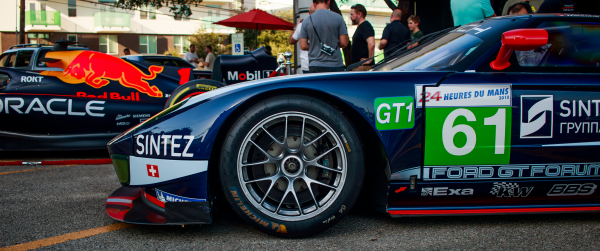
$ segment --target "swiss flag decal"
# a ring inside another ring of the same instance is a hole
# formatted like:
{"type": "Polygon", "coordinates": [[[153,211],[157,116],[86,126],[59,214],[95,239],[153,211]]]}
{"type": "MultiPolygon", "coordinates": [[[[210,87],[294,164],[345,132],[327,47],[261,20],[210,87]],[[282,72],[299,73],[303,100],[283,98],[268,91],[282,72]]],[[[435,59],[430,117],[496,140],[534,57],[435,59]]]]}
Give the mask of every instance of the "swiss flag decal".
{"type": "Polygon", "coordinates": [[[153,165],[147,164],[147,168],[148,176],[153,177],[157,177],[158,179],[159,175],[158,167],[157,165],[153,165]]]}

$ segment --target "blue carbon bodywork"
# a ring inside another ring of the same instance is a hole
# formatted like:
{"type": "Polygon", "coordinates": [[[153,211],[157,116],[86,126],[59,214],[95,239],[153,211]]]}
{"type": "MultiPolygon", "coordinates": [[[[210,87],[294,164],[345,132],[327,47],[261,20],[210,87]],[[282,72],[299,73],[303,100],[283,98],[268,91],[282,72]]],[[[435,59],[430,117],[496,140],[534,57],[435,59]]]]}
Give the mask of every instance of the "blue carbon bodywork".
{"type": "MultiPolygon", "coordinates": [[[[419,108],[415,112],[415,128],[403,130],[379,131],[375,128],[375,123],[373,102],[377,97],[396,96],[410,96],[418,100],[415,96],[415,85],[429,84],[434,85],[442,79],[449,72],[430,72],[426,74],[413,72],[364,72],[362,73],[320,74],[263,80],[218,89],[222,94],[212,97],[208,101],[196,104],[187,104],[183,107],[155,121],[135,130],[133,138],[141,134],[174,134],[193,135],[195,139],[188,152],[193,153],[193,157],[188,159],[209,160],[213,150],[214,140],[226,121],[232,113],[238,109],[250,108],[245,102],[255,97],[273,92],[292,94],[306,92],[318,96],[326,96],[325,101],[341,101],[362,117],[371,127],[373,134],[377,135],[387,154],[392,170],[398,170],[419,165],[421,153],[419,147],[421,139],[420,129],[421,121],[421,113],[419,108]],[[408,154],[411,158],[401,159],[408,154]],[[371,83],[377,78],[377,84],[371,83]]],[[[132,149],[132,153],[137,156],[173,159],[183,159],[179,157],[140,155],[132,149]]],[[[205,94],[189,99],[188,103],[205,101],[205,94]]],[[[137,147],[134,141],[133,148],[137,147]]]]}

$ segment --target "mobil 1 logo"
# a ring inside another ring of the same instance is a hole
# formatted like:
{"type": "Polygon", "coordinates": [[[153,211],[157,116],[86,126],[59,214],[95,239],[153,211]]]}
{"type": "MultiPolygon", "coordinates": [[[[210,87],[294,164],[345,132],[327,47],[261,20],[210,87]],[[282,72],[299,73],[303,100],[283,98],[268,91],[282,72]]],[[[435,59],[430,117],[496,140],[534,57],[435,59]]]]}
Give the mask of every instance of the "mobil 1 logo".
{"type": "Polygon", "coordinates": [[[512,111],[511,106],[511,85],[443,85],[439,87],[425,87],[427,92],[438,93],[441,99],[425,102],[425,165],[457,165],[508,164],[510,159],[510,143],[512,111]]]}
{"type": "Polygon", "coordinates": [[[414,127],[414,99],[410,96],[404,96],[400,97],[384,97],[375,99],[374,103],[375,111],[375,122],[377,130],[386,130],[409,129],[414,127]]]}

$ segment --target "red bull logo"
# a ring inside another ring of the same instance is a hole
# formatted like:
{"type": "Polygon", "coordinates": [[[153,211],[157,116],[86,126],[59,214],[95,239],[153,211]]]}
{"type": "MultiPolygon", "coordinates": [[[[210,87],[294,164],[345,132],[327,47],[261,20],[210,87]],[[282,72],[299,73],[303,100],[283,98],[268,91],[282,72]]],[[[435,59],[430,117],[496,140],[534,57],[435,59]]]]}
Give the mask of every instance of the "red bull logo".
{"type": "Polygon", "coordinates": [[[147,81],[155,79],[157,75],[163,71],[163,67],[153,65],[148,68],[149,74],[146,74],[135,66],[119,58],[99,52],[89,51],[70,51],[66,52],[62,51],[60,52],[51,52],[47,53],[46,57],[60,59],[60,61],[47,63],[49,67],[59,67],[64,70],[61,76],[54,72],[43,72],[42,75],[50,75],[55,76],[68,83],[74,84],[83,82],[95,88],[100,88],[109,84],[110,80],[117,81],[122,85],[126,87],[133,88],[152,97],[163,97],[163,93],[155,86],[151,86],[147,81]]]}

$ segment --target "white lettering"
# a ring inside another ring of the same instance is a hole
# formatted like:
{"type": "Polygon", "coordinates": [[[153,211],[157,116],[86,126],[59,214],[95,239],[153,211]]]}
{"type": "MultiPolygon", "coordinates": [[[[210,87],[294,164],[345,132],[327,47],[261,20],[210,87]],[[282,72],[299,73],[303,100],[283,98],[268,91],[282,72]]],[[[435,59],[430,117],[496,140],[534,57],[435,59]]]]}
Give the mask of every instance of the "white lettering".
{"type": "Polygon", "coordinates": [[[235,71],[233,73],[229,71],[228,72],[228,80],[238,80],[238,73],[239,72],[235,71]]]}
{"type": "Polygon", "coordinates": [[[582,114],[582,108],[588,117],[590,116],[590,109],[591,107],[590,100],[587,101],[587,108],[581,99],[580,101],[579,99],[579,115],[581,118],[582,114]]]}
{"type": "Polygon", "coordinates": [[[85,116],[86,113],[84,112],[73,112],[72,109],[72,99],[69,99],[68,102],[68,115],[81,116],[85,116]]]}
{"type": "Polygon", "coordinates": [[[405,105],[405,103],[393,103],[392,106],[396,108],[396,116],[395,123],[399,123],[399,118],[401,111],[401,107],[404,107],[405,105]]]}
{"type": "Polygon", "coordinates": [[[571,110],[567,107],[564,106],[564,104],[568,104],[571,103],[567,100],[562,100],[564,101],[561,101],[560,105],[561,109],[566,110],[566,112],[564,115],[561,111],[560,116],[564,117],[568,117],[571,113],[571,110]]]}
{"type": "Polygon", "coordinates": [[[391,108],[388,103],[383,103],[378,106],[376,116],[377,119],[380,124],[386,124],[390,122],[390,112],[386,112],[384,113],[385,119],[382,120],[380,116],[380,113],[382,108],[386,108],[387,110],[391,110],[391,108]]]}
{"type": "Polygon", "coordinates": [[[64,115],[67,113],[64,111],[55,111],[51,109],[51,104],[54,102],[65,102],[68,100],[66,99],[50,99],[46,105],[47,110],[50,114],[57,115],[64,115]]]}
{"type": "Polygon", "coordinates": [[[162,136],[164,147],[164,156],[167,156],[167,147],[168,141],[171,137],[171,135],[162,135],[161,138],[162,136]]]}
{"type": "Polygon", "coordinates": [[[46,110],[40,101],[39,98],[35,98],[30,104],[25,112],[25,114],[29,114],[29,113],[32,109],[33,108],[33,111],[42,111],[44,114],[48,114],[46,110]],[[35,105],[36,103],[38,107],[34,108],[33,107],[34,103],[35,105]]]}
{"type": "Polygon", "coordinates": [[[179,148],[180,146],[180,144],[176,144],[175,141],[177,139],[182,139],[182,135],[172,135],[171,148],[171,156],[174,157],[181,157],[181,153],[175,153],[175,148],[179,148]]]}
{"type": "Polygon", "coordinates": [[[447,195],[447,189],[449,188],[445,187],[436,187],[435,186],[433,195],[436,196],[442,196],[447,195]]]}
{"type": "Polygon", "coordinates": [[[187,144],[182,154],[183,157],[193,157],[194,154],[192,153],[188,153],[189,148],[194,139],[194,136],[192,135],[187,135],[183,137],[183,138],[188,140],[187,144]]]}
{"type": "Polygon", "coordinates": [[[144,135],[138,135],[136,138],[137,145],[141,147],[141,149],[140,150],[136,150],[136,153],[140,155],[143,154],[144,154],[144,146],[140,141],[140,139],[144,139],[144,135]]]}
{"type": "Polygon", "coordinates": [[[150,155],[153,155],[153,152],[151,151],[155,150],[156,154],[159,155],[160,155],[160,140],[161,136],[159,135],[157,135],[157,138],[155,142],[153,135],[149,135],[150,139],[150,155]]]}
{"type": "Polygon", "coordinates": [[[24,114],[19,109],[23,107],[24,105],[24,100],[21,98],[6,98],[5,101],[5,113],[8,114],[9,114],[9,107],[11,108],[20,114],[24,114]],[[10,105],[10,107],[8,103],[11,101],[19,101],[20,104],[18,105],[10,105]]]}
{"type": "Polygon", "coordinates": [[[96,104],[103,104],[106,102],[104,101],[89,101],[86,105],[86,111],[88,115],[98,117],[104,117],[105,114],[103,113],[95,113],[90,110],[97,110],[101,111],[104,110],[104,107],[95,107],[91,105],[96,104]]]}

